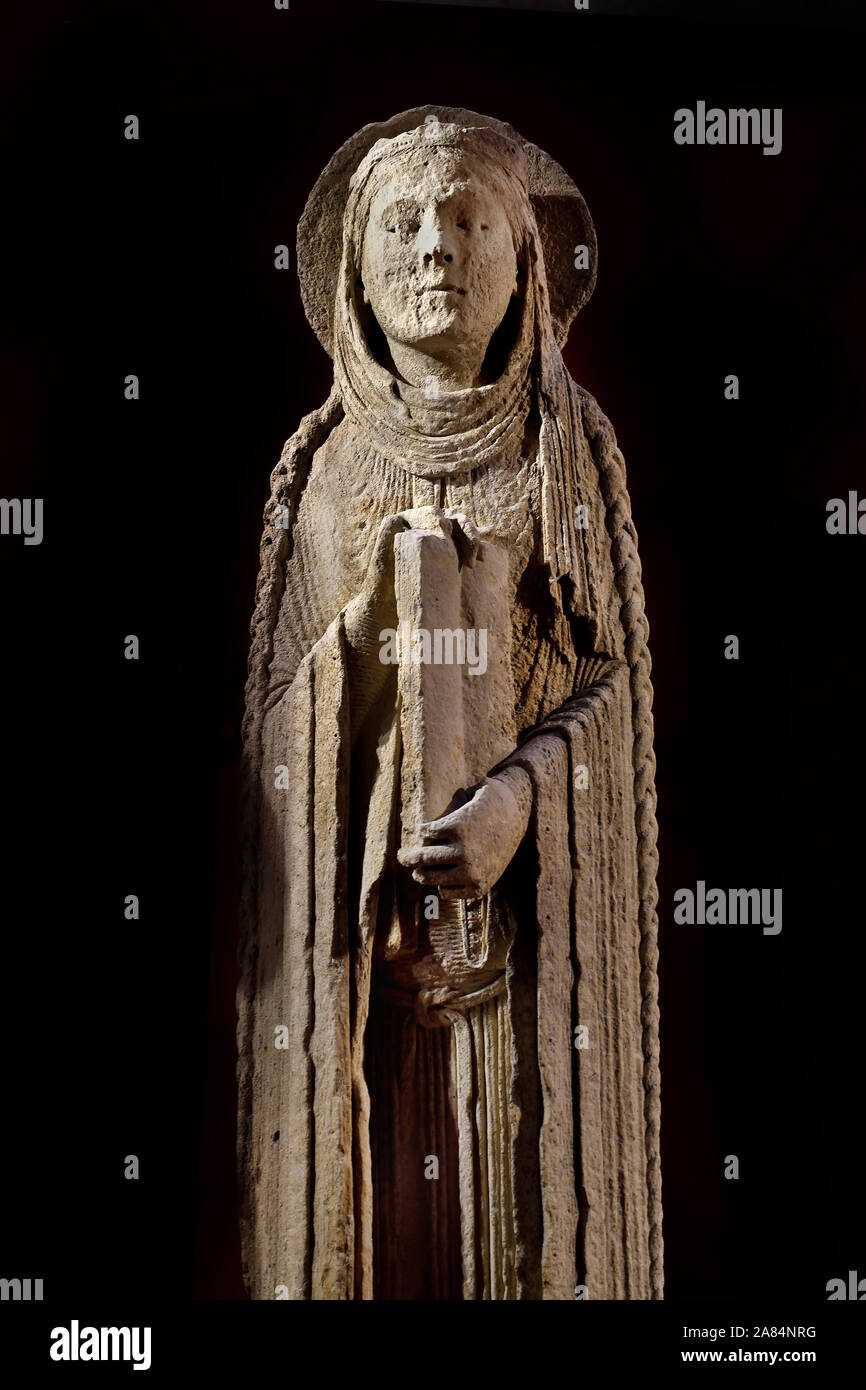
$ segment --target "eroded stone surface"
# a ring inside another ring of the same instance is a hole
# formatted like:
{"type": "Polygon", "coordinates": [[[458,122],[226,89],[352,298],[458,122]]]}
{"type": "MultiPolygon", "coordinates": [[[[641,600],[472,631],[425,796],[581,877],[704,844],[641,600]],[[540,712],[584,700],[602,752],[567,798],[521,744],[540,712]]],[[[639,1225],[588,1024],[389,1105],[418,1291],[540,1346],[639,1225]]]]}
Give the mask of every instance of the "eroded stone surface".
{"type": "Polygon", "coordinates": [[[594,281],[595,238],[584,202],[561,168],[505,124],[468,112],[424,107],[358,133],[334,157],[311,196],[298,233],[302,291],[310,322],[334,358],[334,392],[285,445],[266,510],[245,722],[247,780],[243,968],[239,997],[239,1150],[246,1280],[256,1298],[554,1298],[660,1298],[662,1293],[655,889],[656,866],[650,669],[639,566],[621,456],[608,420],[565,370],[559,347],[594,281]],[[385,639],[409,628],[395,661],[382,658],[385,639]],[[575,269],[575,245],[587,245],[588,269],[575,269]]]}

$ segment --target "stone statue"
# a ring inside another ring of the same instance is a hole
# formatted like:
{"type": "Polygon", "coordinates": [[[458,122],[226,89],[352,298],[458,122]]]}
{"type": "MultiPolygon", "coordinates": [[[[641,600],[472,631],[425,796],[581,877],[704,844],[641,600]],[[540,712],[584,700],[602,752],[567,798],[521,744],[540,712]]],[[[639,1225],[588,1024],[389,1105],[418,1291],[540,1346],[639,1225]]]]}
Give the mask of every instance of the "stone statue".
{"type": "Polygon", "coordinates": [[[596,241],[586,204],[562,168],[506,124],[465,110],[425,107],[364,128],[333,157],[310,197],[298,231],[298,266],[306,315],[334,362],[334,391],[285,445],[265,513],[247,695],[245,880],[239,997],[239,1151],[245,1279],[255,1299],[646,1299],[662,1297],[656,915],[656,832],[650,670],[640,568],[623,464],[609,421],[565,370],[559,348],[595,281],[596,241]]]}

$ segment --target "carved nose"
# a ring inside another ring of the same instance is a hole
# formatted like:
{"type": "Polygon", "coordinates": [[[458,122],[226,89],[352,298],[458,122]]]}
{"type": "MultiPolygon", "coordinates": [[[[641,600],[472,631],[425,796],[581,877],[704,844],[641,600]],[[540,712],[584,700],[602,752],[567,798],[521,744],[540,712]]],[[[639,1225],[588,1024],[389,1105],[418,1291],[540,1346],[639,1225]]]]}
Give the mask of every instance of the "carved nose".
{"type": "Polygon", "coordinates": [[[422,252],[423,265],[428,268],[431,264],[438,265],[452,262],[453,257],[441,224],[430,219],[423,225],[419,239],[422,252]]]}

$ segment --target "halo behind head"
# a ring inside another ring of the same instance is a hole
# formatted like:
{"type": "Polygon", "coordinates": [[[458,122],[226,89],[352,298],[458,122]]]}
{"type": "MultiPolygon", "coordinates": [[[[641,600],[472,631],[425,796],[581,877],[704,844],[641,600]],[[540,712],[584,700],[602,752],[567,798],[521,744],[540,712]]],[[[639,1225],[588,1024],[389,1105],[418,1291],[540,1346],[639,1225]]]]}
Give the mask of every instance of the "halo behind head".
{"type": "Polygon", "coordinates": [[[581,194],[562,168],[539,148],[523,140],[515,130],[503,122],[460,108],[426,106],[401,113],[386,122],[368,125],[351,137],[332,157],[311,193],[298,226],[297,260],[302,299],[307,318],[326,351],[332,355],[334,306],[342,251],[344,214],[352,179],[362,162],[368,159],[378,141],[390,141],[427,124],[432,144],[436,139],[435,123],[467,128],[469,143],[501,162],[525,184],[536,217],[546,268],[552,321],[557,343],[563,347],[573,318],[590,297],[596,279],[597,245],[591,217],[581,194]],[[589,269],[574,269],[575,246],[588,246],[589,269]]]}

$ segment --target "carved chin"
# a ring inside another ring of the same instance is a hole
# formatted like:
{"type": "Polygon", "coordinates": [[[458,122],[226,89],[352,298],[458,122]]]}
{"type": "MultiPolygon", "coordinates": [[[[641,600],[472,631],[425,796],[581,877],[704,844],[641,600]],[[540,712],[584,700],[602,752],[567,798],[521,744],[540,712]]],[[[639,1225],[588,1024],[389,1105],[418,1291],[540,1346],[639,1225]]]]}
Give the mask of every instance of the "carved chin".
{"type": "Polygon", "coordinates": [[[413,313],[409,320],[409,327],[413,338],[419,340],[442,333],[456,323],[461,317],[463,301],[456,293],[426,293],[419,297],[413,313]]]}

